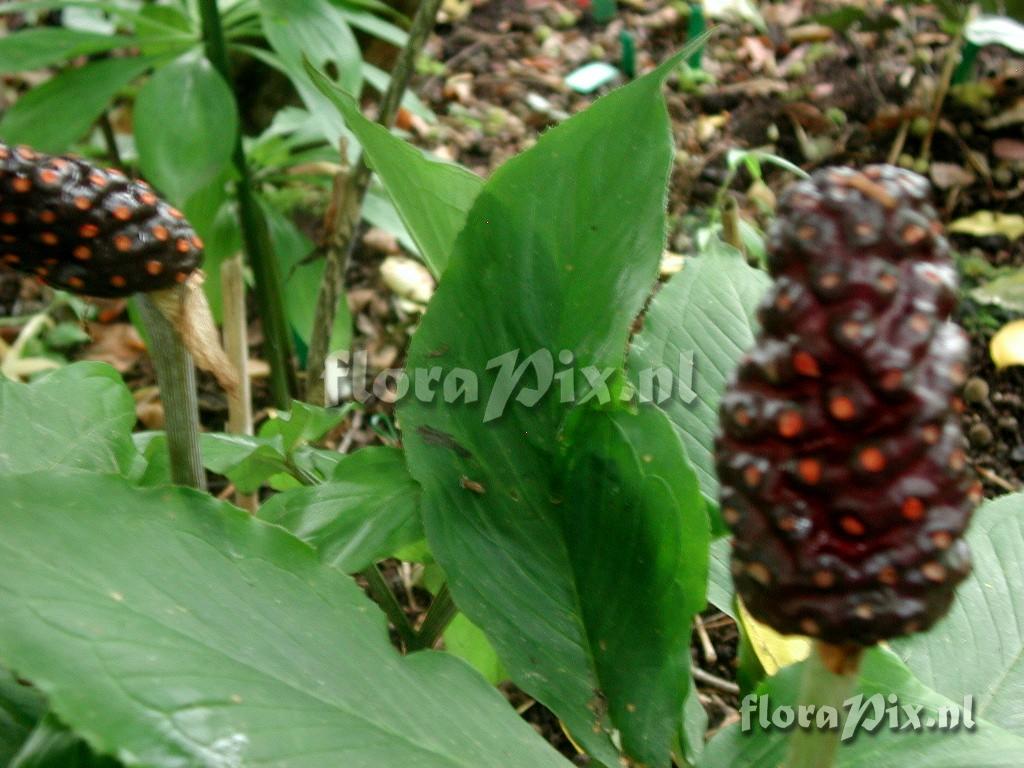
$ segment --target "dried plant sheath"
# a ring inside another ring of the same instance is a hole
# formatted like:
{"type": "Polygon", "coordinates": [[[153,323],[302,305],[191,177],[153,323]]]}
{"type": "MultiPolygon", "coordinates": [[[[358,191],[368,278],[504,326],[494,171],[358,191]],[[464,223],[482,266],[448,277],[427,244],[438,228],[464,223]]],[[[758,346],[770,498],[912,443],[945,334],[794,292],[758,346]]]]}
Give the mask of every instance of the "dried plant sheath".
{"type": "Polygon", "coordinates": [[[831,643],[869,645],[881,639],[926,629],[947,612],[955,587],[969,572],[969,554],[962,536],[981,493],[968,467],[958,417],[958,391],[965,379],[968,345],[964,332],[948,320],[957,298],[957,278],[925,178],[891,166],[871,166],[860,172],[843,168],[825,169],[786,192],[770,240],[770,268],[776,282],[760,309],[761,332],[752,352],[742,361],[722,400],[717,456],[723,517],[735,534],[732,564],[737,590],[752,614],[782,632],[809,635],[831,643]]]}
{"type": "Polygon", "coordinates": [[[46,156],[27,147],[11,147],[0,143],[0,260],[17,269],[36,274],[43,282],[71,292],[104,297],[122,297],[138,292],[146,293],[183,283],[202,262],[202,243],[181,213],[163,201],[144,182],[132,181],[116,170],[102,170],[78,158],[46,156]]]}

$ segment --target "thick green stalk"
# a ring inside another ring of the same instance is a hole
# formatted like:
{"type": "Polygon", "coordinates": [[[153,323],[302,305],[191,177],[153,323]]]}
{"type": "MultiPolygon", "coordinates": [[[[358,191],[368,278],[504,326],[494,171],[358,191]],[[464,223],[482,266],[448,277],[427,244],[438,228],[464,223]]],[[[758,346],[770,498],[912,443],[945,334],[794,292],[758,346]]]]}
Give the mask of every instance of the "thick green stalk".
{"type": "Polygon", "coordinates": [[[816,711],[823,707],[833,708],[839,715],[839,726],[836,730],[811,728],[794,730],[790,738],[788,756],[784,764],[785,768],[833,768],[845,721],[846,710],[844,703],[855,692],[862,649],[835,646],[819,642],[804,665],[800,695],[796,705],[813,705],[816,711]]]}
{"type": "MultiPolygon", "coordinates": [[[[266,352],[271,368],[271,387],[275,406],[288,409],[299,391],[294,365],[292,337],[285,313],[281,291],[283,283],[277,261],[273,252],[267,223],[254,194],[252,178],[242,144],[242,137],[239,131],[233,154],[233,163],[238,174],[237,193],[240,223],[248,262],[253,272],[257,305],[263,328],[266,352]]],[[[232,83],[226,45],[216,0],[199,0],[207,57],[228,84],[232,83]]]]}
{"type": "Polygon", "coordinates": [[[386,582],[377,565],[373,564],[361,573],[367,583],[367,590],[370,596],[383,610],[396,630],[405,648],[409,650],[415,649],[417,636],[402,607],[386,582]]]}
{"type": "Polygon", "coordinates": [[[458,613],[458,609],[452,598],[447,584],[444,584],[438,592],[432,603],[416,636],[414,649],[431,649],[458,613]]]}
{"type": "Polygon", "coordinates": [[[139,294],[137,298],[138,306],[149,336],[149,351],[156,370],[165,417],[165,429],[167,437],[171,474],[174,483],[205,490],[206,484],[199,443],[199,414],[194,365],[191,356],[183,345],[177,332],[147,295],[139,294]]]}
{"type": "MultiPolygon", "coordinates": [[[[318,296],[307,362],[306,400],[316,405],[325,405],[325,367],[339,303],[344,297],[344,283],[345,273],[353,251],[363,202],[371,176],[364,154],[348,179],[336,185],[335,203],[337,212],[334,230],[328,234],[328,246],[325,256],[325,264],[318,296]]],[[[413,19],[406,44],[401,51],[391,72],[389,84],[382,97],[377,121],[388,128],[392,125],[398,112],[403,95],[415,66],[415,62],[434,24],[442,0],[422,0],[413,19]]]]}

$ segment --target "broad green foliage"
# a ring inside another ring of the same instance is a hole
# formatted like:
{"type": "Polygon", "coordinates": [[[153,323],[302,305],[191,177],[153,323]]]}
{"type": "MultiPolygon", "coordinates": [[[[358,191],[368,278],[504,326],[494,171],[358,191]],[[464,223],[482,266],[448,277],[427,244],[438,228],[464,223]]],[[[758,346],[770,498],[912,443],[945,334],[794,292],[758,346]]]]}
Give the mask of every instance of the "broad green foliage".
{"type": "Polygon", "coordinates": [[[715,511],[712,520],[716,533],[725,533],[717,514],[718,484],[714,466],[713,443],[718,423],[718,404],[728,378],[744,351],[753,344],[756,331],[755,311],[760,298],[771,282],[766,274],[747,265],[739,253],[725,244],[714,241],[706,253],[686,261],[683,269],[655,296],[645,316],[643,329],[633,340],[629,361],[631,376],[635,384],[642,387],[641,372],[664,366],[673,371],[680,370],[681,360],[693,360],[693,380],[685,399],[674,393],[660,404],[678,430],[697,473],[706,499],[715,511]]]}
{"type": "Polygon", "coordinates": [[[134,126],[140,165],[145,175],[174,204],[182,207],[192,194],[220,176],[229,162],[237,140],[238,118],[235,102],[231,89],[200,51],[194,51],[159,69],[139,92],[134,113],[134,126]]]}
{"type": "Polygon", "coordinates": [[[104,472],[127,471],[136,453],[129,434],[136,421],[133,398],[113,368],[100,363],[79,363],[53,372],[28,385],[0,379],[0,476],[37,471],[58,471],[70,469],[104,472]]]}
{"type": "Polygon", "coordinates": [[[682,447],[665,415],[653,408],[645,408],[637,415],[591,411],[576,413],[568,430],[568,466],[561,495],[563,533],[579,593],[581,616],[596,673],[613,722],[622,733],[624,751],[645,765],[664,763],[666,746],[675,742],[689,679],[690,622],[702,608],[710,534],[696,478],[685,459],[682,447]]]}
{"type": "Polygon", "coordinates": [[[342,408],[328,409],[294,401],[290,412],[277,414],[262,425],[256,436],[249,436],[219,433],[207,433],[200,436],[204,465],[210,470],[227,476],[242,493],[253,493],[266,483],[279,487],[274,481],[283,475],[294,479],[286,487],[300,483],[319,483],[333,472],[335,465],[343,458],[340,454],[315,449],[309,444],[317,441],[344,419],[348,410],[342,408]]]}
{"type": "Polygon", "coordinates": [[[361,58],[359,46],[342,13],[327,0],[304,0],[301,4],[289,0],[259,0],[264,34],[278,55],[286,71],[330,144],[336,145],[340,137],[346,135],[343,121],[328,101],[312,83],[304,68],[303,60],[308,59],[320,70],[330,72],[342,88],[351,93],[358,94],[362,85],[361,58]]]}
{"type": "MultiPolygon", "coordinates": [[[[606,624],[597,607],[584,614],[579,600],[587,585],[578,582],[563,521],[570,515],[583,527],[596,512],[554,492],[561,479],[557,466],[561,425],[568,409],[551,393],[529,408],[512,399],[498,417],[485,422],[486,402],[497,377],[491,360],[519,351],[521,361],[536,351],[572,352],[577,367],[621,368],[629,327],[654,282],[663,244],[665,188],[672,157],[667,114],[658,90],[674,60],[656,72],[597,101],[592,108],[544,135],[534,147],[500,168],[480,191],[409,354],[409,371],[463,367],[481,376],[482,402],[448,404],[407,401],[399,408],[411,473],[423,487],[422,511],[432,550],[448,576],[457,603],[490,637],[515,682],[557,712],[578,741],[601,761],[612,766],[619,758],[610,733],[619,730],[624,744],[640,750],[651,766],[668,765],[668,748],[661,723],[649,731],[643,719],[613,720],[631,704],[643,708],[645,702],[606,699],[623,692],[601,677],[617,660],[605,656],[598,667],[589,632],[606,624]]],[[[662,629],[660,624],[627,627],[635,645],[648,645],[662,629]]],[[[704,525],[702,508],[677,509],[697,537],[704,525]]],[[[681,475],[688,470],[675,441],[659,449],[681,475]]],[[[691,579],[691,574],[666,571],[673,565],[659,561],[647,577],[691,579]]],[[[633,597],[645,594],[652,584],[618,584],[633,597]]],[[[637,498],[631,505],[664,521],[668,511],[643,506],[637,498]]],[[[604,565],[614,571],[640,552],[624,553],[604,565]]],[[[628,518],[639,530],[657,523],[645,516],[628,518]]],[[[637,479],[627,475],[620,490],[627,498],[637,479]]],[[[594,484],[608,483],[612,494],[617,479],[594,477],[594,484]]]]}
{"type": "MultiPolygon", "coordinates": [[[[942,731],[926,729],[920,732],[895,731],[887,727],[884,720],[873,734],[864,732],[840,746],[837,768],[906,768],[910,766],[927,766],[931,768],[1018,768],[1024,749],[1024,740],[979,718],[975,730],[942,731]]],[[[857,693],[865,696],[897,694],[901,705],[922,705],[921,718],[936,717],[938,707],[949,705],[963,706],[963,698],[951,700],[920,683],[892,652],[876,648],[866,652],[857,693]]],[[[754,730],[744,734],[738,723],[730,726],[715,736],[707,746],[700,764],[702,768],[760,768],[779,764],[784,757],[789,732],[777,728],[766,731],[758,729],[756,713],[752,719],[754,730]]],[[[802,664],[788,667],[759,686],[757,693],[770,696],[771,707],[795,704],[802,664]]]]}
{"type": "Polygon", "coordinates": [[[86,736],[94,750],[153,768],[266,764],[313,768],[329,765],[364,768],[410,764],[430,768],[551,768],[567,764],[508,707],[503,697],[460,661],[430,651],[402,659],[389,644],[383,617],[348,577],[320,563],[313,551],[290,535],[206,495],[182,489],[137,490],[115,477],[47,473],[6,478],[0,547],[0,613],[0,657],[43,690],[60,719],[86,736]]]}
{"type": "Polygon", "coordinates": [[[340,460],[331,478],[321,485],[290,490],[273,497],[260,508],[259,517],[282,526],[313,546],[324,561],[345,572],[355,573],[424,538],[418,509],[419,487],[408,474],[403,454],[396,449],[376,447],[363,449],[340,460]]]}
{"type": "Polygon", "coordinates": [[[1024,738],[1024,632],[1024,496],[1018,492],[987,503],[976,513],[967,535],[974,565],[972,576],[958,588],[954,604],[948,616],[929,632],[894,642],[894,649],[923,683],[956,701],[973,694],[979,716],[1024,738]]]}
{"type": "Polygon", "coordinates": [[[82,138],[118,92],[153,65],[152,60],[145,58],[111,58],[66,71],[20,97],[0,121],[0,137],[10,143],[25,143],[45,152],[59,153],[68,150],[74,142],[82,138]]]}
{"type": "Polygon", "coordinates": [[[74,57],[102,52],[125,46],[131,42],[129,37],[113,36],[56,27],[40,27],[26,29],[0,37],[0,73],[16,73],[50,66],[74,57]]]}
{"type": "Polygon", "coordinates": [[[353,99],[314,68],[308,67],[309,75],[317,86],[333,103],[343,117],[348,127],[358,138],[371,163],[391,195],[404,224],[414,239],[424,260],[435,276],[440,276],[445,270],[456,239],[483,184],[481,179],[461,166],[431,159],[420,150],[392,135],[388,130],[364,117],[353,99]]]}

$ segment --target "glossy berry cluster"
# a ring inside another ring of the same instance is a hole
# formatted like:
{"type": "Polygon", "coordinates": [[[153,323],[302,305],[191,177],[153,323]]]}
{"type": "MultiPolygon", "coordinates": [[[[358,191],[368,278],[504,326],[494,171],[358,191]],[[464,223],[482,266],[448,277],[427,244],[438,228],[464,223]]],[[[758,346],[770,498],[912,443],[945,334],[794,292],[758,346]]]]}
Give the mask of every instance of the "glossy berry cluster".
{"type": "Polygon", "coordinates": [[[957,300],[957,278],[925,178],[892,166],[873,166],[860,170],[829,168],[790,188],[781,201],[779,217],[770,236],[770,270],[776,282],[758,311],[762,329],[752,352],[743,359],[721,403],[721,431],[716,447],[723,517],[735,534],[732,565],[737,591],[752,614],[783,633],[805,634],[832,643],[871,644],[881,639],[926,629],[947,611],[956,585],[969,573],[969,552],[961,537],[981,493],[968,467],[957,413],[962,406],[957,394],[965,379],[968,346],[964,332],[948,320],[957,300]]]}
{"type": "Polygon", "coordinates": [[[11,267],[36,274],[44,282],[72,292],[104,297],[117,297],[166,288],[185,281],[202,261],[202,244],[181,213],[164,202],[143,182],[131,180],[116,170],[103,170],[77,158],[48,156],[23,146],[13,148],[0,142],[0,261],[11,267]]]}

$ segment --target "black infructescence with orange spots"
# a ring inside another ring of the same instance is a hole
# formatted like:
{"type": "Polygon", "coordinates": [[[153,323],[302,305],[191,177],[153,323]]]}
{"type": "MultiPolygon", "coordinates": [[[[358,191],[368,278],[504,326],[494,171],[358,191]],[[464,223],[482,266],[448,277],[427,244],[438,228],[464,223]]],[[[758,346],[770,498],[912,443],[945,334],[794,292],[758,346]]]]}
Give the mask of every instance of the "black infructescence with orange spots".
{"type": "Polygon", "coordinates": [[[770,269],[776,281],[759,311],[762,328],[754,349],[742,360],[721,402],[721,431],[716,448],[723,518],[735,534],[732,567],[737,590],[752,615],[784,633],[806,634],[829,643],[869,645],[885,638],[927,629],[949,609],[955,587],[969,572],[969,554],[962,536],[982,492],[968,469],[957,411],[962,408],[957,393],[965,381],[968,345],[965,333],[948,319],[957,301],[957,278],[925,178],[891,166],[871,166],[861,172],[843,168],[826,169],[787,190],[770,237],[770,269]]]}
{"type": "Polygon", "coordinates": [[[131,180],[117,170],[102,170],[79,158],[47,156],[24,146],[12,147],[0,142],[0,261],[11,267],[34,274],[48,284],[71,292],[104,297],[118,297],[164,289],[185,281],[202,262],[202,243],[181,213],[163,201],[144,182],[131,180]]]}

